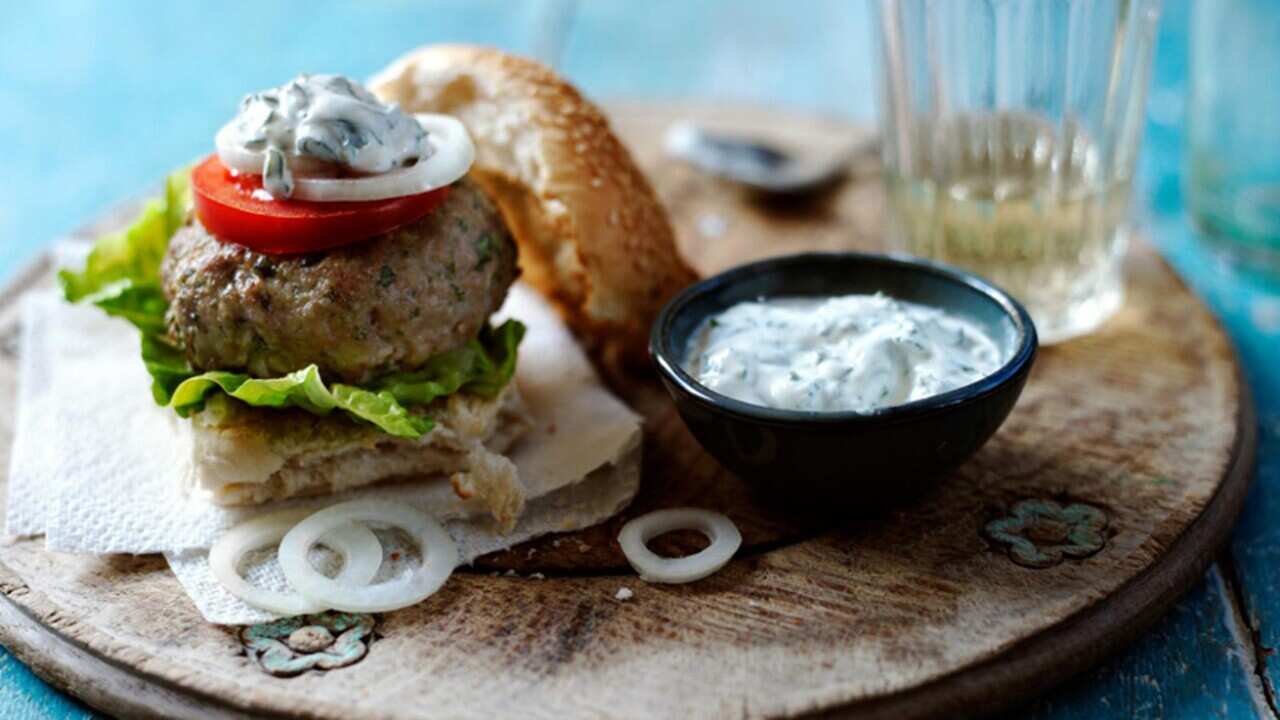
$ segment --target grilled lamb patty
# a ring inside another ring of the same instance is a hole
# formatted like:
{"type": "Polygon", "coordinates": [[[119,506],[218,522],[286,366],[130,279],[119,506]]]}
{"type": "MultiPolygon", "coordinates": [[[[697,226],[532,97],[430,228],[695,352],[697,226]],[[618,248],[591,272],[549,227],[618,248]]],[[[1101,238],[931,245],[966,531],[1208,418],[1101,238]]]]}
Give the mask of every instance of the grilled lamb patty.
{"type": "Polygon", "coordinates": [[[267,256],[236,244],[219,242],[196,219],[173,236],[161,268],[163,291],[170,304],[166,317],[170,338],[195,368],[243,371],[258,377],[278,376],[315,363],[327,379],[359,384],[386,372],[414,369],[439,352],[455,349],[474,337],[501,303],[517,274],[515,244],[498,210],[475,184],[465,179],[454,185],[441,205],[423,219],[367,241],[303,256],[267,256]]]}

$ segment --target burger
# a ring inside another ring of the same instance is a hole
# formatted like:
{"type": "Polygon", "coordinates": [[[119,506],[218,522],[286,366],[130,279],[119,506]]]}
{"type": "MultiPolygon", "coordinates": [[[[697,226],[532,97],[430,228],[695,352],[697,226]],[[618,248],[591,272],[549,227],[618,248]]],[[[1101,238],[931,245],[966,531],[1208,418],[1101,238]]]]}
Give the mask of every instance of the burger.
{"type": "Polygon", "coordinates": [[[246,505],[340,491],[383,482],[448,476],[453,492],[509,529],[520,516],[526,490],[508,453],[530,435],[529,417],[515,377],[524,328],[519,319],[493,320],[518,278],[542,293],[605,371],[616,376],[643,361],[648,328],[660,305],[695,276],[679,258],[665,211],[600,112],[547,68],[485,47],[433,46],[408,54],[365,86],[341,75],[305,75],[246,97],[215,139],[216,152],[169,178],[164,199],[151,204],[131,229],[98,242],[84,269],[59,275],[67,299],[92,303],[137,325],[156,402],[173,409],[187,487],[217,505],[246,505]]]}

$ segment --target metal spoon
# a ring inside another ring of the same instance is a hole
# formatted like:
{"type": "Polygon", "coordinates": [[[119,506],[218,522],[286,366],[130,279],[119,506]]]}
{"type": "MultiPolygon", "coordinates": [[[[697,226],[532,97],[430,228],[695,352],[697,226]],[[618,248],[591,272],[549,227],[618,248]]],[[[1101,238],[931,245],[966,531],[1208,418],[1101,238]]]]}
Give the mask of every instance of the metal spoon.
{"type": "Polygon", "coordinates": [[[856,142],[838,153],[821,155],[817,153],[795,154],[759,139],[713,132],[690,122],[677,122],[668,128],[665,138],[665,146],[668,154],[686,161],[705,172],[764,195],[793,196],[806,194],[829,186],[847,173],[853,161],[864,154],[879,149],[879,139],[873,136],[856,142]]]}

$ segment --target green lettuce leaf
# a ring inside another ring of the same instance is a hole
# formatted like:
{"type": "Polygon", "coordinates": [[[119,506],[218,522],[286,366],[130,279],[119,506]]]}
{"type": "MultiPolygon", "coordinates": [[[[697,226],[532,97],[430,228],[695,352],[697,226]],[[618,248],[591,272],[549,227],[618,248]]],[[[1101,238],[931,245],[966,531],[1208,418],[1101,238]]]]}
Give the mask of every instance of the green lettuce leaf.
{"type": "Polygon", "coordinates": [[[181,351],[171,345],[160,335],[148,333],[144,331],[141,336],[141,355],[145,366],[152,379],[151,393],[157,405],[165,406],[169,404],[175,390],[182,382],[196,374],[181,351]]]}
{"type": "Polygon", "coordinates": [[[97,306],[110,315],[122,318],[134,325],[145,334],[163,335],[166,331],[164,315],[167,309],[167,303],[160,288],[155,284],[137,283],[128,279],[122,279],[108,284],[99,290],[85,297],[85,301],[97,306]]]}
{"type": "Polygon", "coordinates": [[[256,407],[298,407],[319,415],[325,415],[337,408],[377,426],[390,434],[402,437],[418,437],[430,430],[434,425],[430,418],[411,414],[388,392],[376,392],[348,385],[336,384],[330,388],[325,385],[316,366],[312,365],[279,378],[259,379],[236,373],[213,371],[190,377],[182,381],[174,391],[171,402],[175,410],[184,417],[202,408],[209,393],[220,391],[231,397],[256,407]]]}
{"type": "MultiPolygon", "coordinates": [[[[164,404],[171,404],[183,418],[202,408],[210,392],[220,392],[256,407],[297,407],[322,416],[337,408],[375,425],[390,434],[402,437],[418,437],[434,426],[428,417],[408,413],[405,406],[424,405],[457,392],[466,392],[493,399],[514,375],[517,347],[526,329],[519,321],[509,320],[497,328],[486,327],[477,338],[458,349],[435,356],[416,372],[386,376],[367,388],[341,384],[326,386],[317,367],[312,365],[279,378],[259,379],[237,373],[213,371],[195,375],[173,371],[175,358],[157,352],[154,356],[161,373],[170,373],[156,384],[167,387],[177,380],[164,404]]],[[[148,368],[156,378],[158,373],[149,363],[148,368]]]]}
{"type": "Polygon", "coordinates": [[[526,328],[513,319],[496,328],[486,327],[479,336],[462,347],[433,357],[416,371],[385,376],[364,387],[341,384],[326,386],[315,364],[280,377],[263,379],[228,371],[196,372],[181,351],[168,343],[164,316],[168,306],[160,287],[160,265],[172,235],[182,226],[190,210],[189,169],[183,169],[168,177],[164,197],[147,203],[138,219],[124,231],[102,237],[95,243],[82,272],[60,271],[58,278],[67,301],[92,303],[110,315],[124,319],[141,331],[141,356],[152,379],[152,393],[157,405],[170,405],[183,418],[201,410],[212,393],[220,393],[255,407],[281,408],[296,407],[322,416],[338,410],[398,437],[418,438],[435,426],[431,418],[410,412],[408,407],[425,405],[459,391],[492,398],[513,378],[518,346],[526,328]]]}
{"type": "Polygon", "coordinates": [[[134,288],[154,288],[159,295],[159,269],[170,238],[183,223],[190,207],[189,169],[182,169],[167,177],[164,197],[147,203],[139,217],[125,230],[101,237],[95,242],[82,272],[62,271],[57,275],[64,295],[71,302],[87,301],[100,304],[134,288]]]}
{"type": "Polygon", "coordinates": [[[421,368],[413,372],[388,375],[377,381],[375,386],[378,391],[387,393],[402,404],[428,404],[437,399],[461,391],[491,399],[502,390],[514,374],[518,346],[524,335],[525,327],[519,321],[509,320],[497,328],[485,327],[478,338],[457,349],[434,356],[421,368]]]}

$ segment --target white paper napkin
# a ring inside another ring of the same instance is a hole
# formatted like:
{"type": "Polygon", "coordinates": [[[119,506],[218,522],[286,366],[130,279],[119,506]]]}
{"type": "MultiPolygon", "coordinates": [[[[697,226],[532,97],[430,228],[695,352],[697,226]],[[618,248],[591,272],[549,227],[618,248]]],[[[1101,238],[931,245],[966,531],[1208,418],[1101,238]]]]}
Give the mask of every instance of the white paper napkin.
{"type": "MultiPolygon", "coordinates": [[[[588,526],[615,513],[628,502],[638,487],[639,418],[598,383],[594,371],[553,310],[531,290],[517,285],[501,314],[519,317],[528,327],[516,376],[534,421],[534,430],[511,454],[531,501],[517,529],[507,536],[494,533],[486,519],[469,520],[447,481],[399,484],[251,508],[222,508],[182,494],[176,457],[187,449],[180,418],[152,401],[135,330],[93,308],[70,306],[51,295],[36,296],[25,305],[18,420],[10,479],[7,518],[10,534],[44,534],[50,550],[99,554],[163,552],[202,614],[211,622],[236,624],[262,621],[273,616],[249,607],[221,589],[206,568],[207,550],[223,530],[250,516],[288,506],[320,507],[354,498],[377,498],[412,504],[447,522],[465,561],[544,533],[588,526]]],[[[271,561],[254,575],[270,582],[283,582],[271,561]]]]}
{"type": "Polygon", "coordinates": [[[27,536],[43,534],[54,498],[49,490],[53,484],[55,457],[55,447],[51,439],[57,436],[53,410],[51,367],[47,360],[52,355],[47,343],[50,334],[37,329],[53,311],[57,298],[51,294],[28,294],[22,301],[19,369],[20,379],[17,395],[16,419],[7,493],[6,514],[7,532],[12,535],[27,536]]]}

